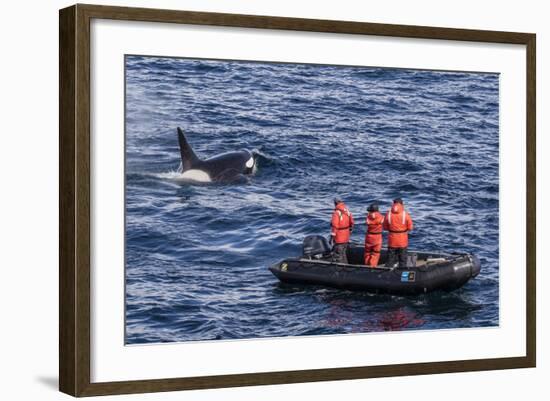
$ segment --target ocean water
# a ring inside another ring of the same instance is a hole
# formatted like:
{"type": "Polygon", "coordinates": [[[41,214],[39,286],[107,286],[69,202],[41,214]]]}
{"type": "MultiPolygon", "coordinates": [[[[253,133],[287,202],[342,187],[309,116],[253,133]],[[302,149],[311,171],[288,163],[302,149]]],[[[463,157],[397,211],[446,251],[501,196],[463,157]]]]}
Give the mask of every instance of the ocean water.
{"type": "Polygon", "coordinates": [[[442,329],[495,326],[499,324],[499,78],[498,74],[429,71],[377,68],[244,62],[126,56],[126,344],[351,333],[396,330],[442,329]],[[481,258],[482,273],[457,291],[410,297],[378,295],[307,286],[282,285],[266,268],[280,259],[300,254],[302,237],[311,234],[328,235],[333,196],[343,197],[356,219],[353,241],[363,242],[366,207],[376,200],[385,212],[394,197],[402,196],[416,226],[410,237],[410,249],[474,253],[481,258]],[[177,180],[180,158],[176,130],[180,125],[197,154],[204,159],[229,150],[249,149],[257,155],[258,171],[245,182],[234,184],[194,184],[177,180]]]}

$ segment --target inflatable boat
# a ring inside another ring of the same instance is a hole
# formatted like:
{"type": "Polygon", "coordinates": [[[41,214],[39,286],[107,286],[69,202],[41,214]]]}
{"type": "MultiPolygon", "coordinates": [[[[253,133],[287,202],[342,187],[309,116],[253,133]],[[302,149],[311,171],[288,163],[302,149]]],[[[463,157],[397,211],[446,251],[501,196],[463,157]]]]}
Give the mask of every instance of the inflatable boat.
{"type": "Polygon", "coordinates": [[[386,267],[387,252],[382,250],[378,267],[370,267],[363,264],[364,247],[358,244],[350,244],[347,252],[348,264],[332,262],[332,250],[327,239],[321,236],[309,236],[304,239],[302,255],[298,257],[288,258],[272,265],[268,268],[280,281],[286,283],[319,285],[355,291],[401,295],[411,295],[427,293],[438,290],[451,291],[459,288],[479,274],[481,268],[479,259],[475,256],[470,254],[438,253],[408,250],[407,267],[390,266],[386,267]]]}

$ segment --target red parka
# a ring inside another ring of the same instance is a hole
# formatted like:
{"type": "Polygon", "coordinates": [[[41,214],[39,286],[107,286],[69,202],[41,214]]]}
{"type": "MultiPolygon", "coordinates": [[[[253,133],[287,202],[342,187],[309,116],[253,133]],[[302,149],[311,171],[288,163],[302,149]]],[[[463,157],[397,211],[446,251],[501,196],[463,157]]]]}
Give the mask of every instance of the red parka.
{"type": "Polygon", "coordinates": [[[375,211],[367,213],[366,221],[367,229],[365,237],[364,258],[364,264],[371,267],[377,267],[382,246],[382,234],[384,217],[379,212],[375,211]]]}
{"type": "Polygon", "coordinates": [[[408,212],[405,211],[403,205],[396,202],[388,212],[384,220],[383,226],[385,230],[389,231],[388,240],[388,247],[393,248],[404,248],[408,247],[408,231],[413,230],[413,222],[408,212]]]}
{"type": "Polygon", "coordinates": [[[332,215],[331,224],[331,234],[334,240],[334,243],[339,244],[348,243],[350,238],[351,229],[353,229],[354,223],[353,217],[351,213],[347,208],[343,202],[339,202],[336,206],[334,211],[332,215]]]}
{"type": "Polygon", "coordinates": [[[376,212],[370,212],[367,214],[366,221],[367,230],[365,238],[365,244],[372,245],[382,243],[382,238],[383,224],[384,218],[379,212],[375,211],[376,212]]]}

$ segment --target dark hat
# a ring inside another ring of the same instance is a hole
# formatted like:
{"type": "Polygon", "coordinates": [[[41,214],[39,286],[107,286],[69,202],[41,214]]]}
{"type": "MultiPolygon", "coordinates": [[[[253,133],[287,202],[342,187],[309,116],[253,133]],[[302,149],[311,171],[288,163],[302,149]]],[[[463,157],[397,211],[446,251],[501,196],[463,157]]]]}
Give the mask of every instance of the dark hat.
{"type": "Polygon", "coordinates": [[[344,201],[339,197],[335,197],[334,200],[334,204],[342,203],[344,201]]]}
{"type": "Polygon", "coordinates": [[[372,212],[379,211],[379,207],[377,203],[372,203],[374,204],[369,205],[367,209],[368,212],[372,212]]]}
{"type": "Polygon", "coordinates": [[[393,203],[396,203],[403,204],[403,200],[401,198],[397,198],[393,200],[393,203]]]}

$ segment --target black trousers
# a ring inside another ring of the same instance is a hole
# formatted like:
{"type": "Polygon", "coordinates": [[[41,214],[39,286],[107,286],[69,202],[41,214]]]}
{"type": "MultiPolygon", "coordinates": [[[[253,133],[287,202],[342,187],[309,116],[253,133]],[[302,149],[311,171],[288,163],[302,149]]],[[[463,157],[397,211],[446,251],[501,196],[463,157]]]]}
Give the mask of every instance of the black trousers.
{"type": "Polygon", "coordinates": [[[406,267],[407,265],[407,248],[393,248],[389,247],[388,250],[388,255],[386,263],[386,267],[393,267],[398,260],[399,262],[398,266],[401,268],[402,267],[406,267]]]}
{"type": "Polygon", "coordinates": [[[343,243],[341,244],[335,244],[333,248],[333,252],[332,259],[333,262],[343,263],[347,264],[348,263],[347,254],[348,243],[343,243]]]}

